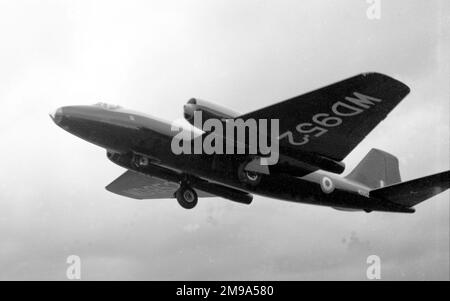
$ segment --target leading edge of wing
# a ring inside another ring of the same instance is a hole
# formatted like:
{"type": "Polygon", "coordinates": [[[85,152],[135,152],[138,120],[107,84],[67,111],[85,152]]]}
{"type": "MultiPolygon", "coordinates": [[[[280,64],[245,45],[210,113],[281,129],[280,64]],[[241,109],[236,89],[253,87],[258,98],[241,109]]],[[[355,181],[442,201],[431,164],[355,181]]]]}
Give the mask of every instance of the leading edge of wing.
{"type": "Polygon", "coordinates": [[[399,88],[399,91],[402,91],[402,94],[404,94],[403,98],[410,93],[411,89],[407,85],[400,81],[392,77],[382,73],[376,72],[365,72],[359,74],[340,81],[337,81],[321,88],[315,89],[297,96],[276,103],[263,108],[252,111],[235,118],[237,119],[241,118],[244,119],[253,118],[253,116],[262,115],[262,112],[266,110],[275,109],[279,106],[285,104],[295,101],[302,100],[303,97],[309,96],[319,91],[331,88],[340,85],[347,83],[354,82],[355,80],[368,78],[378,82],[383,82],[388,81],[399,88]]]}

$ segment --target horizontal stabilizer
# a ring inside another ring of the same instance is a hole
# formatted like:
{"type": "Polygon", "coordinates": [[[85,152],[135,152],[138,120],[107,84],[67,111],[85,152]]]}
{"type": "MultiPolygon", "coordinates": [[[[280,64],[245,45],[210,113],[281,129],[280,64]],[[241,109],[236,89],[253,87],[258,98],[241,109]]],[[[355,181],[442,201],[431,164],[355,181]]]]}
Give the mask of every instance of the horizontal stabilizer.
{"type": "Polygon", "coordinates": [[[410,207],[414,206],[448,189],[449,187],[450,176],[450,171],[446,171],[444,172],[401,183],[396,184],[382,188],[377,189],[370,191],[370,197],[387,200],[391,202],[410,207]]]}

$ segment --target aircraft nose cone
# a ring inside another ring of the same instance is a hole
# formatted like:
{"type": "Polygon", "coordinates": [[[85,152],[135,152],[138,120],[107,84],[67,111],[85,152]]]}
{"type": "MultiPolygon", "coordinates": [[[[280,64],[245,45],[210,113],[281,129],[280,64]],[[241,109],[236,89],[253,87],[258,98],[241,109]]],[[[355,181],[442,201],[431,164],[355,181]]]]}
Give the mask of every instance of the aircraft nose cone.
{"type": "Polygon", "coordinates": [[[55,122],[58,126],[61,120],[63,115],[62,108],[59,108],[54,111],[49,113],[50,116],[54,122],[55,122]]]}

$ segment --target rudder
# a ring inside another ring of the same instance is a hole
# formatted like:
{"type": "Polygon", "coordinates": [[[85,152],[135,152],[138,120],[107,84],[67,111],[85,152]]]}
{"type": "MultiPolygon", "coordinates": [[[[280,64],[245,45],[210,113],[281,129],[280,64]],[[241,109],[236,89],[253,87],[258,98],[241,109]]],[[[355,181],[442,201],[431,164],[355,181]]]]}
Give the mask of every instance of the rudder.
{"type": "Polygon", "coordinates": [[[346,178],[353,181],[360,183],[374,189],[401,182],[398,159],[394,156],[388,153],[378,149],[371,149],[367,155],[362,160],[352,171],[346,178]]]}

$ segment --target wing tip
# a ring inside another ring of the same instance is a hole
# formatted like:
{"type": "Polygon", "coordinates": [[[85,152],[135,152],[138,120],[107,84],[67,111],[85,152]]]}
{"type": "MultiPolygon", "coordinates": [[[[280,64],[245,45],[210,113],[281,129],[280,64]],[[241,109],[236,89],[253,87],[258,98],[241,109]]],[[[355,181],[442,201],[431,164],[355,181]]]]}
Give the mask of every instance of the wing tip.
{"type": "Polygon", "coordinates": [[[403,98],[408,95],[411,91],[410,87],[404,83],[390,76],[383,73],[371,71],[367,72],[365,72],[360,74],[360,76],[365,77],[371,77],[378,80],[385,82],[388,81],[390,82],[398,88],[402,97],[403,98]]]}

